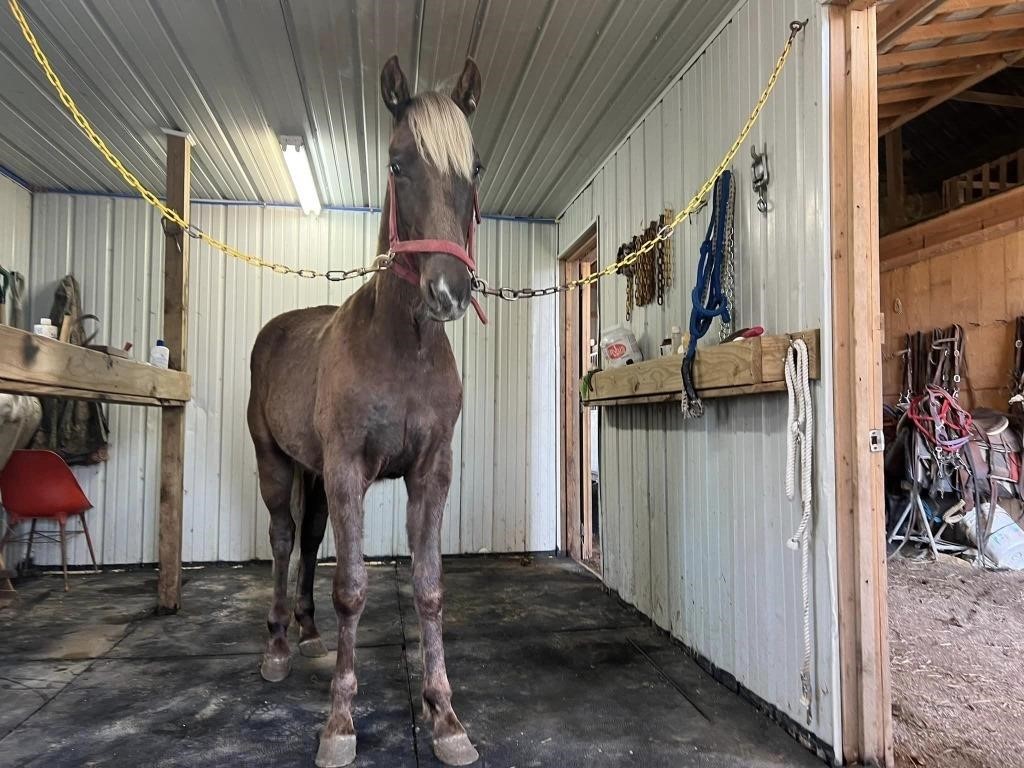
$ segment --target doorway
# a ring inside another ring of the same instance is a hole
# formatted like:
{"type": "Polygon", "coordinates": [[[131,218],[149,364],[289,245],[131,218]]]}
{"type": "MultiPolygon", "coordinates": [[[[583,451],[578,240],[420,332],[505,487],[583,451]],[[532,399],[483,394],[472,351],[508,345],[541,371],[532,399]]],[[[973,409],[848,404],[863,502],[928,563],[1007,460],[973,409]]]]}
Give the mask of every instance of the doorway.
{"type": "MultiPolygon", "coordinates": [[[[598,366],[599,314],[598,285],[593,283],[563,294],[561,307],[563,322],[561,379],[562,435],[561,448],[563,473],[562,512],[563,547],[572,557],[600,575],[601,571],[600,528],[600,489],[599,450],[600,422],[598,409],[581,407],[580,382],[584,375],[598,366]]],[[[561,279],[565,282],[586,278],[596,269],[598,252],[596,222],[566,251],[561,261],[561,279]]]]}

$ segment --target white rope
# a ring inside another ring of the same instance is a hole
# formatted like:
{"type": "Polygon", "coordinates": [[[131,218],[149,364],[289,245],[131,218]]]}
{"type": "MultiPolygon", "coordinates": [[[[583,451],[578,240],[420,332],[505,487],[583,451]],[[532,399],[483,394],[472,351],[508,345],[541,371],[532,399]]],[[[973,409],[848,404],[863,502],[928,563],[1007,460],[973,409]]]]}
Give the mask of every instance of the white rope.
{"type": "Polygon", "coordinates": [[[812,632],[810,594],[810,551],[813,511],[813,415],[808,372],[808,354],[805,342],[801,339],[794,339],[790,345],[785,362],[785,373],[788,395],[787,460],[785,481],[787,497],[792,500],[796,493],[796,472],[800,474],[800,498],[802,506],[801,521],[795,533],[787,542],[788,547],[801,552],[801,579],[803,618],[803,658],[800,675],[801,685],[801,702],[806,708],[808,725],[811,721],[812,706],[811,668],[812,658],[812,632]]]}

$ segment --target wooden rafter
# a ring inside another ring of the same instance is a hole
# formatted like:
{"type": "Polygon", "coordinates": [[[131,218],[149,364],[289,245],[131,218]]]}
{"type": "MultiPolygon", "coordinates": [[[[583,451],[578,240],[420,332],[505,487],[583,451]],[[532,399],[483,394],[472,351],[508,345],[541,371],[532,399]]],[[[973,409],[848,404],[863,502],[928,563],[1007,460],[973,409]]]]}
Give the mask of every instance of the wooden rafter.
{"type": "Polygon", "coordinates": [[[878,86],[880,90],[906,86],[938,80],[949,80],[973,75],[983,70],[996,61],[996,57],[988,59],[973,59],[965,61],[953,62],[931,67],[921,67],[910,69],[904,69],[897,72],[879,75],[878,86]]]}
{"type": "Polygon", "coordinates": [[[880,105],[912,101],[931,97],[942,84],[933,82],[928,84],[915,85],[899,88],[894,88],[879,91],[878,98],[880,105]]]}
{"type": "Polygon", "coordinates": [[[962,37],[967,35],[988,34],[999,32],[1012,32],[1024,29],[1024,13],[1010,13],[998,15],[986,15],[970,19],[934,21],[907,29],[899,36],[898,41],[903,44],[962,37]]]}
{"type": "Polygon", "coordinates": [[[1024,50],[1024,31],[1002,36],[991,36],[983,40],[969,43],[949,44],[910,50],[905,50],[883,54],[878,57],[878,69],[892,70],[900,67],[950,61],[989,56],[994,54],[1007,53],[1024,50]]]}
{"type": "Polygon", "coordinates": [[[965,102],[974,103],[1013,108],[1024,108],[1024,96],[985,92],[973,90],[969,90],[961,93],[954,97],[954,100],[965,102]]]}
{"type": "Polygon", "coordinates": [[[877,37],[879,49],[884,50],[898,39],[902,33],[929,17],[941,8],[947,0],[893,0],[895,1],[879,9],[877,19],[877,37]]]}
{"type": "Polygon", "coordinates": [[[908,122],[918,116],[970,89],[977,84],[1010,65],[1024,59],[1024,49],[1014,53],[989,59],[987,64],[974,73],[953,82],[938,90],[934,96],[898,117],[884,127],[880,126],[880,133],[885,133],[908,122]]]}

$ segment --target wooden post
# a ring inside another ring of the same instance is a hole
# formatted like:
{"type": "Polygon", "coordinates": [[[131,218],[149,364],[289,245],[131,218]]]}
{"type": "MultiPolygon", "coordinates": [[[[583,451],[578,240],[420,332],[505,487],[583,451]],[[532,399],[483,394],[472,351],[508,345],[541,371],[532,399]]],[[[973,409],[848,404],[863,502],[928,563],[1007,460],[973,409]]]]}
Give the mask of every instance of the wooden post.
{"type": "MultiPolygon", "coordinates": [[[[565,538],[563,545],[570,556],[578,561],[581,557],[581,463],[579,438],[581,419],[578,385],[580,322],[580,290],[562,294],[563,330],[562,369],[563,373],[563,427],[562,444],[564,531],[565,538]]],[[[565,261],[562,265],[563,281],[579,278],[579,262],[565,261]]]]}
{"type": "MultiPolygon", "coordinates": [[[[180,406],[162,408],[160,509],[159,516],[159,548],[158,613],[175,613],[181,605],[181,562],[185,425],[185,408],[180,406]]],[[[169,349],[169,368],[185,372],[187,365],[187,324],[188,302],[189,238],[182,232],[172,232],[165,239],[164,276],[164,309],[163,338],[169,349]]],[[[167,204],[188,222],[190,214],[190,137],[178,132],[167,131],[167,204]]]]}
{"type": "Polygon", "coordinates": [[[831,243],[832,254],[836,496],[839,639],[842,710],[842,754],[847,762],[893,766],[893,754],[887,618],[887,584],[882,453],[871,450],[871,430],[880,429],[882,398],[881,367],[882,321],[879,293],[877,52],[875,8],[856,10],[834,7],[830,8],[830,159],[832,186],[831,243]]]}
{"type": "Polygon", "coordinates": [[[904,201],[905,191],[903,167],[903,155],[902,128],[897,128],[885,135],[886,159],[886,178],[888,222],[891,230],[901,227],[906,219],[905,203],[904,201]]]}

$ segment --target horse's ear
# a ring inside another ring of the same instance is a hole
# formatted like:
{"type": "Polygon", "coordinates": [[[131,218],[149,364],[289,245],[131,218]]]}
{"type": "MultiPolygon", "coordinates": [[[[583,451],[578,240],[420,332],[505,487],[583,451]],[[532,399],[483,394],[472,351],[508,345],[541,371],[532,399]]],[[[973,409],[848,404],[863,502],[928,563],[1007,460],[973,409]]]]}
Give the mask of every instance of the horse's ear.
{"type": "Polygon", "coordinates": [[[397,55],[393,55],[386,62],[381,73],[381,93],[384,103],[396,119],[400,119],[410,100],[409,90],[405,76],[401,69],[397,55]]]}
{"type": "Polygon", "coordinates": [[[463,71],[451,93],[451,97],[464,113],[468,116],[472,115],[478,106],[481,93],[482,81],[481,75],[477,65],[472,58],[467,58],[463,71]]]}

